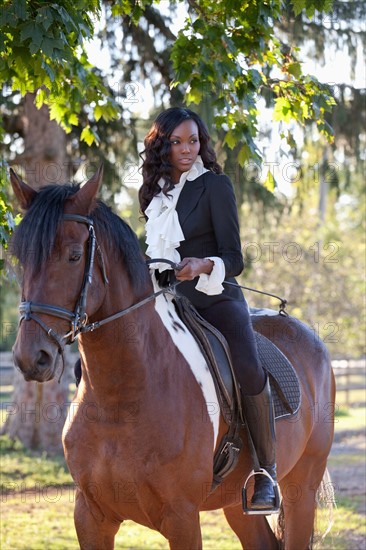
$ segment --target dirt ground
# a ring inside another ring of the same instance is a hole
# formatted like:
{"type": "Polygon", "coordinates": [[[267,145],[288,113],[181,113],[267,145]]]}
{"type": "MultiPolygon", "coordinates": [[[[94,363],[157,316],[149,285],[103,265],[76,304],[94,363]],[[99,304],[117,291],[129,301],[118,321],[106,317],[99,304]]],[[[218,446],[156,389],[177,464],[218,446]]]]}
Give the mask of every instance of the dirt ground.
{"type": "Polygon", "coordinates": [[[366,515],[366,470],[365,463],[366,441],[366,433],[358,430],[353,432],[341,432],[335,435],[331,453],[331,465],[329,468],[336,494],[351,496],[358,496],[362,497],[357,508],[358,512],[366,515]],[[359,460],[351,461],[347,466],[347,461],[342,460],[342,464],[338,466],[334,464],[333,457],[342,456],[342,455],[353,456],[363,455],[363,460],[359,460]]]}
{"type": "MultiPolygon", "coordinates": [[[[356,430],[352,431],[341,431],[335,434],[333,445],[329,460],[328,467],[334,489],[336,504],[343,497],[349,498],[353,501],[356,510],[364,519],[364,527],[366,524],[366,465],[365,461],[366,445],[366,435],[365,430],[356,430]]],[[[350,529],[347,533],[347,550],[366,550],[366,538],[350,529]]]]}

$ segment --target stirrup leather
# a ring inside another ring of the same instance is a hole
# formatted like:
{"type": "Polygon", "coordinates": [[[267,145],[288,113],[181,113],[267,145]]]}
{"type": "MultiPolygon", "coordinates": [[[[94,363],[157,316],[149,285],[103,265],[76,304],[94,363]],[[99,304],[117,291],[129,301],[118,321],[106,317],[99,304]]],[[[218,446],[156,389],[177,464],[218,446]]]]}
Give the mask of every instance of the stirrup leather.
{"type": "Polygon", "coordinates": [[[277,481],[274,481],[270,474],[264,469],[260,468],[259,470],[252,470],[248,476],[244,484],[242,491],[242,499],[243,513],[250,515],[266,515],[275,514],[279,512],[280,506],[280,497],[278,485],[277,481]],[[256,475],[264,475],[268,477],[271,481],[273,486],[275,501],[273,506],[269,508],[258,509],[254,509],[248,506],[247,495],[247,485],[249,480],[256,475]]]}

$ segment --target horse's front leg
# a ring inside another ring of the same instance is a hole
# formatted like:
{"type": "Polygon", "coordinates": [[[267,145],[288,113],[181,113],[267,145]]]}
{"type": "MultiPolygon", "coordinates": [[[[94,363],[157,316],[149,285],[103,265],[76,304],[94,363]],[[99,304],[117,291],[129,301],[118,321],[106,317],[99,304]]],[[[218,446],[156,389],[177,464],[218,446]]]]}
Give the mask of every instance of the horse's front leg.
{"type": "Polygon", "coordinates": [[[87,502],[82,492],[78,490],[76,494],[76,499],[74,513],[74,520],[79,543],[81,550],[113,550],[115,536],[119,529],[121,523],[108,521],[97,506],[91,501],[87,502]]]}
{"type": "Polygon", "coordinates": [[[202,550],[202,539],[200,525],[199,512],[197,511],[189,513],[186,513],[181,510],[171,510],[163,519],[160,529],[161,533],[169,540],[170,550],[202,550]]]}

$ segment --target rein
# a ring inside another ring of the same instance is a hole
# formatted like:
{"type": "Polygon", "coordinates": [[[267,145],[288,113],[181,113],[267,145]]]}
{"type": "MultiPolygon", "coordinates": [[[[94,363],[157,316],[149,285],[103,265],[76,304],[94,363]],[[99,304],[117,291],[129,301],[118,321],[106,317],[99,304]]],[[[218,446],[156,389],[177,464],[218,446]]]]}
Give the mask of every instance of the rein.
{"type": "MultiPolygon", "coordinates": [[[[279,314],[287,316],[287,312],[285,311],[287,300],[271,293],[266,292],[255,289],[227,281],[223,281],[222,285],[223,284],[228,285],[246,290],[264,295],[275,298],[280,301],[279,310],[279,314]]],[[[173,269],[178,271],[182,269],[180,265],[170,260],[165,259],[161,258],[151,259],[146,261],[146,264],[149,265],[153,263],[165,263],[170,265],[173,269]]]]}
{"type": "MultiPolygon", "coordinates": [[[[81,328],[79,332],[82,333],[92,331],[97,329],[104,325],[121,317],[140,307],[153,300],[157,297],[163,294],[168,293],[174,293],[176,287],[181,283],[178,281],[160,290],[155,292],[149,296],[123,310],[120,311],[100,321],[96,321],[96,322],[85,325],[81,328]]],[[[159,262],[169,264],[174,270],[178,270],[183,269],[179,265],[172,261],[166,259],[158,258],[154,259],[146,260],[146,265],[159,262]]]]}
{"type": "Polygon", "coordinates": [[[181,282],[176,282],[152,294],[133,305],[110,316],[100,321],[88,324],[82,327],[79,332],[82,333],[92,331],[131,312],[140,307],[153,300],[157,297],[163,294],[170,293],[174,293],[176,286],[181,282]]]}
{"type": "Polygon", "coordinates": [[[238,287],[246,290],[264,295],[278,299],[280,301],[279,310],[279,314],[284,316],[288,316],[288,314],[285,310],[287,302],[287,300],[271,293],[266,292],[255,289],[234,283],[227,281],[223,281],[223,284],[229,285],[234,287],[238,287]]]}

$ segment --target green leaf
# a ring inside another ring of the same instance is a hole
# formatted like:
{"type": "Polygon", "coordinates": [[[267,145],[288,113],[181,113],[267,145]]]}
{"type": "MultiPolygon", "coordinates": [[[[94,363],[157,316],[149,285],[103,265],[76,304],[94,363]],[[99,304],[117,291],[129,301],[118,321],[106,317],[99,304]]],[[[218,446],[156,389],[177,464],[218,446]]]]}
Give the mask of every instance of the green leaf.
{"type": "Polygon", "coordinates": [[[103,107],[97,104],[94,109],[94,117],[96,121],[99,121],[100,119],[103,115],[103,107]]]}
{"type": "Polygon", "coordinates": [[[40,28],[37,25],[37,31],[32,36],[32,40],[30,46],[30,52],[33,54],[37,52],[40,48],[43,39],[43,35],[40,28]]]}
{"type": "Polygon", "coordinates": [[[84,33],[86,30],[87,35],[89,34],[87,28],[83,26],[83,21],[74,16],[74,20],[70,15],[68,11],[62,6],[55,4],[53,6],[57,19],[60,20],[66,31],[69,34],[78,30],[82,30],[82,26],[84,33]]]}
{"type": "Polygon", "coordinates": [[[275,99],[275,106],[273,114],[273,119],[276,121],[280,121],[282,120],[288,123],[291,118],[292,114],[292,109],[291,104],[287,98],[283,97],[280,97],[275,99]]]}
{"type": "Polygon", "coordinates": [[[334,0],[325,0],[324,3],[323,10],[326,12],[330,11],[333,6],[333,4],[334,0]]]}
{"type": "Polygon", "coordinates": [[[20,36],[21,41],[25,42],[28,38],[32,38],[32,41],[39,42],[43,41],[42,40],[42,34],[40,30],[38,25],[33,21],[28,22],[24,24],[24,25],[21,31],[20,36]]]}
{"type": "Polygon", "coordinates": [[[42,88],[40,88],[37,92],[35,99],[35,104],[38,109],[40,109],[44,103],[47,96],[48,95],[46,91],[42,88]]]}
{"type": "Polygon", "coordinates": [[[38,12],[36,19],[36,22],[42,25],[45,30],[47,31],[54,22],[54,20],[51,9],[50,10],[47,6],[39,9],[38,12]]]}
{"type": "Polygon", "coordinates": [[[54,40],[50,38],[45,37],[41,45],[43,51],[47,57],[52,58],[54,49],[54,40]]]}
{"type": "Polygon", "coordinates": [[[71,113],[68,117],[68,123],[71,125],[77,126],[79,122],[78,119],[78,117],[76,113],[71,113]]]}
{"type": "Polygon", "coordinates": [[[14,12],[19,19],[22,20],[26,20],[28,16],[27,8],[26,4],[26,0],[17,0],[13,2],[14,10],[14,12]]]}
{"type": "Polygon", "coordinates": [[[306,0],[292,0],[291,4],[292,3],[295,15],[299,15],[304,8],[305,10],[306,4],[306,0]]]}
{"type": "Polygon", "coordinates": [[[314,5],[312,5],[306,8],[306,14],[309,19],[313,18],[313,17],[315,13],[315,9],[316,9],[314,5]]]}
{"type": "Polygon", "coordinates": [[[318,130],[319,130],[321,134],[325,135],[327,137],[328,141],[332,143],[334,140],[334,131],[332,127],[330,126],[328,122],[324,121],[318,121],[317,124],[318,130]]]}
{"type": "Polygon", "coordinates": [[[287,68],[288,73],[292,74],[295,78],[299,79],[301,77],[302,73],[301,64],[298,62],[293,62],[288,65],[287,68]]]}
{"type": "Polygon", "coordinates": [[[244,144],[241,148],[238,154],[238,161],[241,167],[242,166],[243,167],[247,161],[248,162],[251,158],[251,151],[248,145],[246,144],[244,144]]]}
{"type": "Polygon", "coordinates": [[[186,99],[188,103],[192,103],[199,104],[201,101],[203,96],[202,87],[201,88],[197,86],[197,87],[192,83],[188,88],[186,94],[186,99]]]}
{"type": "Polygon", "coordinates": [[[42,63],[42,67],[47,74],[52,84],[55,81],[56,75],[52,65],[48,62],[44,60],[42,63]]]}
{"type": "Polygon", "coordinates": [[[80,138],[81,140],[86,142],[88,144],[87,145],[91,146],[94,142],[99,143],[99,138],[97,134],[92,130],[90,126],[86,126],[83,130],[80,138]]]}
{"type": "Polygon", "coordinates": [[[276,183],[273,175],[270,169],[267,174],[266,178],[263,184],[266,189],[272,193],[274,192],[276,185],[276,183]]]}
{"type": "Polygon", "coordinates": [[[224,143],[225,143],[232,149],[234,148],[237,142],[237,140],[232,130],[229,130],[226,134],[224,139],[224,143]]]}
{"type": "Polygon", "coordinates": [[[248,75],[255,88],[255,89],[259,89],[259,88],[263,82],[263,80],[262,76],[260,72],[254,69],[250,69],[248,72],[248,75]]]}
{"type": "Polygon", "coordinates": [[[67,109],[65,105],[59,104],[61,103],[52,102],[49,106],[50,118],[51,120],[55,120],[59,123],[63,118],[67,109]]]}

